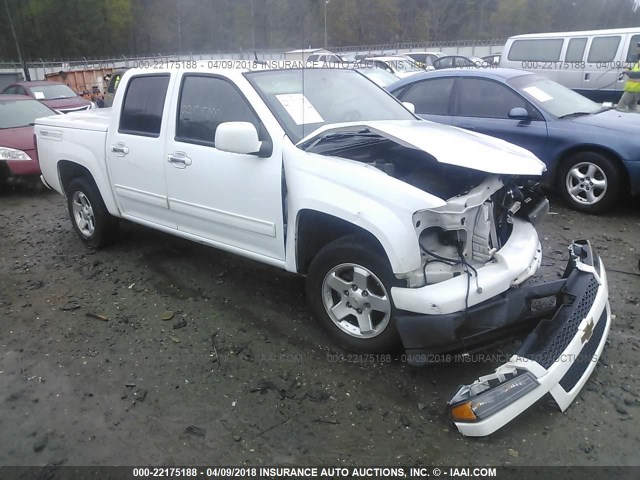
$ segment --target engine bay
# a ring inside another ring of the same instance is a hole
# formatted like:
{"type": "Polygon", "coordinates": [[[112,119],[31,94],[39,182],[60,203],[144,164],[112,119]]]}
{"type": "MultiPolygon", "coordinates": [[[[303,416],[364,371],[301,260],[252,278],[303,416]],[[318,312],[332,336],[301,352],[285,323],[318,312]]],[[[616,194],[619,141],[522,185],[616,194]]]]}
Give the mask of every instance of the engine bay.
{"type": "Polygon", "coordinates": [[[399,180],[445,200],[447,204],[441,207],[416,212],[413,217],[413,225],[418,236],[422,259],[422,270],[410,282],[412,286],[435,284],[466,273],[472,279],[475,271],[493,260],[495,254],[509,238],[511,231],[511,217],[520,216],[535,222],[545,213],[549,203],[537,190],[537,181],[527,177],[501,176],[477,170],[441,163],[428,153],[403,146],[382,137],[375,137],[359,143],[343,146],[322,144],[314,147],[315,152],[363,163],[399,180]]]}

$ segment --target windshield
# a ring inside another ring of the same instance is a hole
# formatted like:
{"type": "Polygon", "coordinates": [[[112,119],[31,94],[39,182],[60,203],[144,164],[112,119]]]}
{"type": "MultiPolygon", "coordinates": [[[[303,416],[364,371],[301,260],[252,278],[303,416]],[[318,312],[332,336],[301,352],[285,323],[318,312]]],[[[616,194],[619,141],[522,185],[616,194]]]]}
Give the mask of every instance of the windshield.
{"type": "Polygon", "coordinates": [[[53,83],[49,85],[44,85],[30,86],[29,88],[32,93],[34,98],[38,100],[43,100],[64,98],[77,97],[77,94],[70,88],[66,85],[53,83]]]}
{"type": "Polygon", "coordinates": [[[415,120],[414,116],[402,105],[390,95],[354,70],[326,69],[294,69],[288,70],[257,71],[245,73],[246,77],[264,100],[291,140],[295,143],[325,124],[362,121],[389,120],[415,120]]]}
{"type": "Polygon", "coordinates": [[[536,75],[524,75],[508,80],[508,83],[519,91],[536,105],[540,108],[557,117],[561,117],[574,114],[587,114],[594,113],[602,109],[600,105],[573,91],[547,78],[536,75]]]}
{"type": "Polygon", "coordinates": [[[373,68],[361,68],[355,69],[359,72],[374,82],[378,85],[382,87],[386,87],[399,80],[397,76],[380,68],[371,67],[373,68]]]}
{"type": "Polygon", "coordinates": [[[35,121],[36,118],[47,116],[54,115],[54,111],[39,102],[35,100],[0,100],[0,129],[15,128],[28,126],[35,121]]]}

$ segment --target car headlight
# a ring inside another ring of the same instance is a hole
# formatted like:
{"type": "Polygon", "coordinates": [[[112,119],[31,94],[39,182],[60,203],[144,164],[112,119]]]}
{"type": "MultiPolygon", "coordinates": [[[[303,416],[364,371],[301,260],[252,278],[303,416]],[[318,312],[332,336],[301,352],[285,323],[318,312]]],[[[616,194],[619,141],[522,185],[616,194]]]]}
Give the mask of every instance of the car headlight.
{"type": "Polygon", "coordinates": [[[464,392],[460,391],[452,401],[450,412],[454,420],[458,422],[472,422],[484,419],[490,416],[514,402],[539,386],[539,383],[530,371],[509,379],[505,379],[502,383],[472,398],[468,398],[468,392],[464,392]],[[467,396],[468,400],[461,403],[454,402],[461,395],[467,396]]]}
{"type": "Polygon", "coordinates": [[[32,160],[28,154],[23,151],[10,148],[6,147],[0,147],[0,160],[19,161],[28,161],[32,160]]]}

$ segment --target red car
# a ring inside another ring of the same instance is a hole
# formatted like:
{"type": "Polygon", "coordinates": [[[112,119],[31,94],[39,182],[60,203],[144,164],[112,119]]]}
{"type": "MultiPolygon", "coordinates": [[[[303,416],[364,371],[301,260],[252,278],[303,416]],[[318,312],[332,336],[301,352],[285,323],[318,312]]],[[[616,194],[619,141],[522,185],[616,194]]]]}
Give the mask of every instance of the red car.
{"type": "Polygon", "coordinates": [[[92,109],[97,107],[94,103],[81,97],[69,87],[65,84],[48,81],[32,81],[28,82],[19,82],[10,85],[3,90],[1,94],[22,95],[26,95],[39,101],[55,111],[62,113],[67,113],[92,109]]]}
{"type": "Polygon", "coordinates": [[[8,178],[20,176],[40,176],[40,170],[34,142],[33,122],[37,118],[57,114],[52,109],[31,98],[20,95],[1,95],[0,100],[0,182],[8,178]]]}

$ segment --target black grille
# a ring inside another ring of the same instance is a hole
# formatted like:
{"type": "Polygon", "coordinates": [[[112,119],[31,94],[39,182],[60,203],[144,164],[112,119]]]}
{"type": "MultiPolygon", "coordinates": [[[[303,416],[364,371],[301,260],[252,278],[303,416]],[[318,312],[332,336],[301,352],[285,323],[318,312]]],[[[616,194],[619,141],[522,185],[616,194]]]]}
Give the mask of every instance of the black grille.
{"type": "Polygon", "coordinates": [[[567,392],[573,389],[583,375],[593,358],[598,347],[602,339],[605,330],[607,318],[606,309],[601,316],[588,342],[584,345],[576,359],[560,382],[561,387],[567,392]]]}
{"type": "Polygon", "coordinates": [[[598,290],[599,284],[593,276],[579,301],[574,302],[569,318],[565,321],[560,329],[555,334],[552,340],[547,344],[543,350],[533,355],[527,357],[538,362],[542,366],[547,369],[557,360],[567,347],[575,335],[580,323],[586,316],[594,302],[598,290]]]}

